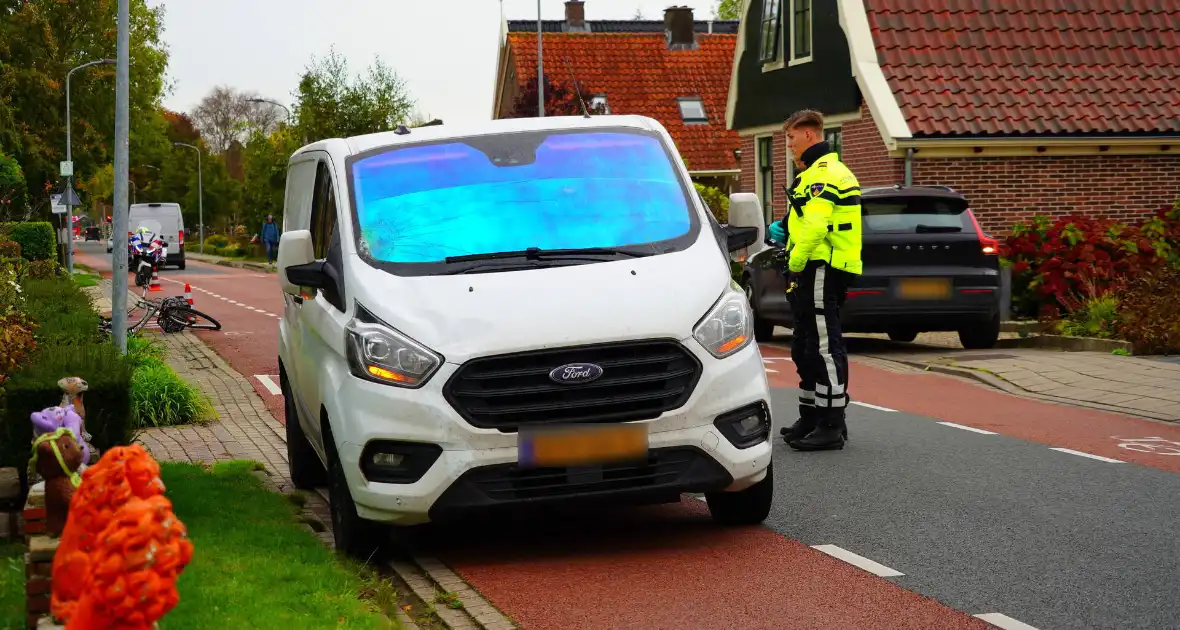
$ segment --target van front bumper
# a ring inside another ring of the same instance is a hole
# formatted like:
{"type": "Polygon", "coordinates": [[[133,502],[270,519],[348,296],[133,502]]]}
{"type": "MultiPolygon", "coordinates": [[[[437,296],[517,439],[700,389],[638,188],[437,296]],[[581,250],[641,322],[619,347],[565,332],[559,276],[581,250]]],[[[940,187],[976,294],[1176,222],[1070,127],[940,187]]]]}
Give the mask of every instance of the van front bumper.
{"type": "Polygon", "coordinates": [[[443,385],[459,367],[448,363],[420,390],[405,390],[351,378],[344,379],[328,410],[337,436],[350,438],[336,447],[360,517],[404,526],[442,520],[469,512],[540,504],[602,502],[621,503],[672,500],[682,492],[740,491],[764,479],[771,455],[768,385],[760,352],[755,344],[726,359],[716,360],[691,339],[682,342],[703,364],[702,374],[686,404],[648,422],[650,451],[646,463],[623,465],[610,464],[572,469],[530,469],[518,467],[517,434],[473,427],[443,398],[443,385]],[[436,445],[428,468],[408,484],[373,481],[362,470],[374,450],[365,446],[385,441],[436,445]],[[760,403],[766,407],[767,438],[753,445],[738,449],[713,423],[719,416],[760,403]]]}

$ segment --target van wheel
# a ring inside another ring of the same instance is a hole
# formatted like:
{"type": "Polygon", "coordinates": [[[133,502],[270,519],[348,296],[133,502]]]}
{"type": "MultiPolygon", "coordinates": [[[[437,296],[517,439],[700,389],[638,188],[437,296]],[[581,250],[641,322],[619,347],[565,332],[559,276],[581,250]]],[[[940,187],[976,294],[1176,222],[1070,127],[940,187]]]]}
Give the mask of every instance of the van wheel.
{"type": "Polygon", "coordinates": [[[898,328],[887,331],[887,334],[890,340],[897,342],[913,342],[919,334],[917,330],[908,328],[898,328]]]}
{"type": "Polygon", "coordinates": [[[991,320],[960,329],[958,333],[961,344],[964,348],[973,350],[993,348],[997,342],[1000,332],[1000,319],[997,313],[991,320]]]}
{"type": "Polygon", "coordinates": [[[367,562],[377,557],[384,543],[393,530],[390,526],[365,519],[359,516],[334,444],[334,440],[329,431],[325,431],[324,439],[329,461],[329,501],[335,548],[350,557],[363,562],[367,562]]]}
{"type": "Polygon", "coordinates": [[[762,523],[768,516],[771,508],[774,490],[773,477],[773,464],[768,465],[765,478],[747,489],[737,492],[724,492],[706,493],[706,501],[713,519],[717,523],[728,526],[755,525],[762,523]]]}
{"type": "Polygon", "coordinates": [[[284,399],[284,408],[287,450],[290,473],[293,485],[298,489],[307,490],[326,485],[327,479],[327,472],[305,434],[299,420],[294,400],[285,374],[281,368],[280,385],[284,399]]]}
{"type": "Polygon", "coordinates": [[[186,269],[186,263],[185,259],[182,258],[177,265],[177,269],[182,271],[186,269]]]}

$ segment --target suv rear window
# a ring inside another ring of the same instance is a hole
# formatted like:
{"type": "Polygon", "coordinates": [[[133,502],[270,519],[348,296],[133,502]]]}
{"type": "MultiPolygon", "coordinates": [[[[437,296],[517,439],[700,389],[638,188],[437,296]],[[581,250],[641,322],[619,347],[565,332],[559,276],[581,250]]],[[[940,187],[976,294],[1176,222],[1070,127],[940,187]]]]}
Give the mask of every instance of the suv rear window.
{"type": "Polygon", "coordinates": [[[873,232],[898,233],[941,232],[956,231],[968,232],[974,229],[967,213],[968,205],[964,199],[946,198],[899,197],[867,200],[862,201],[863,222],[868,230],[873,232]]]}

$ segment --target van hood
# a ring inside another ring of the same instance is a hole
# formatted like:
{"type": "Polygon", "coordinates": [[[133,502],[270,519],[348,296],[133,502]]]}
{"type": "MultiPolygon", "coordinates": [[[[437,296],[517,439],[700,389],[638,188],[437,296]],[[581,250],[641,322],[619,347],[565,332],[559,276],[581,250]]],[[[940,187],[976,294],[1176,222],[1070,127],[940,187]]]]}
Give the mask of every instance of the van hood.
{"type": "Polygon", "coordinates": [[[695,245],[681,252],[640,258],[534,270],[447,276],[401,277],[371,267],[355,256],[347,288],[349,296],[388,324],[443,355],[448,363],[462,363],[474,357],[538,349],[646,338],[689,338],[695,325],[718,299],[730,281],[729,270],[707,231],[695,245]]]}

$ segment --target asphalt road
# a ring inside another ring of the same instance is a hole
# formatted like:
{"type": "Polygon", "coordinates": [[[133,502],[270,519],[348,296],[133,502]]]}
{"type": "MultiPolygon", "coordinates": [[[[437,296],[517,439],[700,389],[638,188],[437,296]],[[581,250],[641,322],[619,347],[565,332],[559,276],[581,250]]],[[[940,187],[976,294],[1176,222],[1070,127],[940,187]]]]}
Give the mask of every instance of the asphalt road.
{"type": "MultiPolygon", "coordinates": [[[[1110,463],[1051,450],[1044,445],[996,434],[988,435],[947,426],[914,414],[853,407],[849,415],[851,441],[842,452],[801,453],[776,445],[776,500],[768,527],[808,545],[833,544],[905,574],[888,580],[936,599],[954,608],[975,613],[996,611],[1038,628],[1163,628],[1180,626],[1180,539],[1174,526],[1180,513],[1180,487],[1176,474],[1142,466],[1110,463]]],[[[776,419],[792,417],[795,391],[778,389],[772,394],[776,419]]]]}
{"type": "MultiPolygon", "coordinates": [[[[634,510],[598,511],[433,528],[417,542],[423,552],[437,555],[525,628],[923,628],[984,627],[973,615],[1005,615],[988,621],[1007,628],[1180,628],[1180,539],[1175,532],[1180,510],[1180,426],[1028,400],[941,375],[891,370],[857,360],[851,367],[850,443],[842,452],[798,453],[776,441],[776,501],[765,527],[722,529],[710,523],[704,503],[688,497],[679,504],[634,510]]],[[[277,418],[282,399],[259,376],[275,375],[276,324],[283,305],[272,275],[192,262],[184,273],[170,269],[161,274],[170,295],[191,282],[198,307],[221,319],[226,329],[200,336],[251,382],[277,418]]],[[[764,344],[777,426],[794,419],[794,370],[784,347],[764,344]]],[[[83,246],[79,261],[109,272],[109,259],[100,248],[83,246]]]]}

